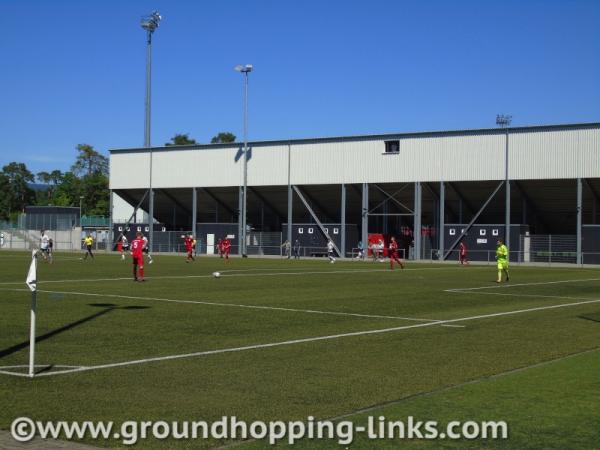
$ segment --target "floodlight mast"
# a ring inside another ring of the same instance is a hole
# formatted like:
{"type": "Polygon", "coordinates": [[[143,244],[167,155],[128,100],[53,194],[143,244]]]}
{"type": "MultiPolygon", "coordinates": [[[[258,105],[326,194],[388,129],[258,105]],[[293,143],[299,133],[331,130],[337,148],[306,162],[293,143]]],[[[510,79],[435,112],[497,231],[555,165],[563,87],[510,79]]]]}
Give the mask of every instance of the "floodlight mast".
{"type": "Polygon", "coordinates": [[[148,210],[149,222],[149,229],[148,242],[149,250],[153,250],[153,221],[154,217],[153,207],[152,172],[152,161],[151,136],[150,132],[151,128],[151,78],[152,34],[158,27],[162,18],[158,11],[153,11],[150,15],[142,17],[141,22],[141,27],[147,32],[147,47],[146,70],[146,84],[145,107],[145,122],[144,147],[150,148],[149,177],[149,206],[148,210]]]}
{"type": "Polygon", "coordinates": [[[496,124],[502,128],[507,128],[505,127],[511,126],[510,125],[512,121],[512,115],[506,115],[502,114],[501,116],[499,113],[496,117],[496,124]]]}
{"type": "Polygon", "coordinates": [[[246,240],[247,226],[247,173],[248,151],[247,139],[248,119],[248,75],[253,69],[253,64],[247,64],[245,65],[235,65],[234,70],[244,74],[244,132],[243,153],[244,157],[243,168],[243,179],[242,202],[241,214],[242,218],[242,222],[240,240],[240,251],[243,258],[247,256],[246,240]]]}
{"type": "MultiPolygon", "coordinates": [[[[505,203],[505,237],[504,242],[510,252],[510,193],[509,170],[509,143],[508,128],[511,124],[512,120],[512,115],[497,114],[496,119],[496,124],[505,130],[505,203]]],[[[509,259],[510,261],[510,256],[508,254],[509,259]]]]}

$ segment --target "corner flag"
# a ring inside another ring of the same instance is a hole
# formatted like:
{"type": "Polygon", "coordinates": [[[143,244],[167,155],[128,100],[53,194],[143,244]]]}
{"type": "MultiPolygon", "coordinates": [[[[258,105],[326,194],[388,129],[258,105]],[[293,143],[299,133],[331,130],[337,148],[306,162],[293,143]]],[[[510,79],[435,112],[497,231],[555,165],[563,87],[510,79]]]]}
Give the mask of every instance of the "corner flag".
{"type": "Polygon", "coordinates": [[[35,330],[36,310],[37,278],[37,260],[36,256],[37,250],[32,250],[32,259],[26,280],[26,284],[32,292],[31,309],[30,334],[30,346],[29,369],[29,376],[33,379],[35,368],[34,360],[35,358],[35,330]]]}
{"type": "Polygon", "coordinates": [[[27,276],[26,283],[29,288],[32,292],[35,292],[37,288],[37,265],[36,250],[32,250],[32,259],[29,270],[27,276]]]}

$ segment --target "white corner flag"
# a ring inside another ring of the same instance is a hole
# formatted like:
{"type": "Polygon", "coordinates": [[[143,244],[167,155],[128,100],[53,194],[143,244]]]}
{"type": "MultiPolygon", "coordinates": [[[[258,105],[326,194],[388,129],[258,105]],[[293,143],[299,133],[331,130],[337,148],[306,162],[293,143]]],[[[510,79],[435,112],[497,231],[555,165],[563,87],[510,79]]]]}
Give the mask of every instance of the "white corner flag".
{"type": "Polygon", "coordinates": [[[29,376],[33,379],[35,368],[34,359],[35,361],[35,331],[36,309],[37,278],[37,260],[36,256],[37,250],[32,250],[32,259],[27,276],[26,283],[29,288],[32,292],[31,310],[30,333],[30,347],[29,370],[29,376]]]}
{"type": "Polygon", "coordinates": [[[26,283],[29,288],[32,292],[35,292],[37,287],[37,265],[36,250],[32,250],[32,259],[29,270],[27,276],[26,283]]]}

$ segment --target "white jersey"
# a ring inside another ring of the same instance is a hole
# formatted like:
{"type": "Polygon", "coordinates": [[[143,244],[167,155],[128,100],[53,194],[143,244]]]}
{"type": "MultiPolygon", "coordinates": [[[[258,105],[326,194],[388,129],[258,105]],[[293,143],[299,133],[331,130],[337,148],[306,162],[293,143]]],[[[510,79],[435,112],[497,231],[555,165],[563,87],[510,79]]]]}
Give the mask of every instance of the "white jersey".
{"type": "Polygon", "coordinates": [[[334,251],[334,245],[332,241],[329,241],[327,244],[327,249],[329,253],[330,251],[330,253],[334,251]]]}
{"type": "Polygon", "coordinates": [[[148,238],[145,236],[143,236],[142,239],[144,243],[143,248],[146,249],[148,248],[148,238]]]}
{"type": "Polygon", "coordinates": [[[41,249],[45,249],[44,250],[48,248],[49,240],[49,239],[48,235],[44,234],[41,238],[41,245],[40,243],[41,249]]]}

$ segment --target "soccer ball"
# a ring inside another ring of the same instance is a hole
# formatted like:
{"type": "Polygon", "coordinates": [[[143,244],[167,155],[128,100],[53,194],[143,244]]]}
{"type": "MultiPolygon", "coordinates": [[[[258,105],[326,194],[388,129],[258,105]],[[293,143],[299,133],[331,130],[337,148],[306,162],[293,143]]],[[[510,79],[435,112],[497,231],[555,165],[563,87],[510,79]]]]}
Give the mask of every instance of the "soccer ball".
{"type": "Polygon", "coordinates": [[[181,235],[181,238],[185,238],[185,235],[181,235]]]}
{"type": "Polygon", "coordinates": [[[213,272],[212,276],[213,275],[216,278],[220,278],[221,275],[220,272],[213,272]]]}

